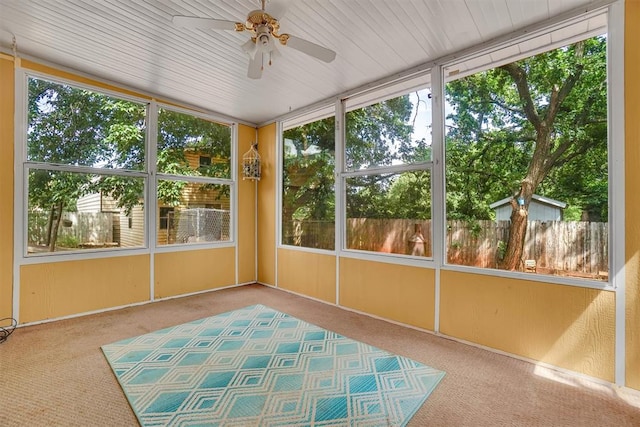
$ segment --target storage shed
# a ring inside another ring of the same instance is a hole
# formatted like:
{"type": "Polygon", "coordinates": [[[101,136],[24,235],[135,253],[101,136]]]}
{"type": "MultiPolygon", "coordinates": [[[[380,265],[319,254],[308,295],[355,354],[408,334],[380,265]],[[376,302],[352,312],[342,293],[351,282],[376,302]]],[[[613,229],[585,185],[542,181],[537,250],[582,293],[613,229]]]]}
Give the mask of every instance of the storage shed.
{"type": "MultiPolygon", "coordinates": [[[[563,209],[568,205],[564,202],[558,201],[547,197],[536,195],[534,194],[529,205],[529,221],[560,221],[563,217],[563,209]]],[[[511,215],[511,208],[510,201],[513,197],[508,197],[490,204],[490,208],[494,210],[496,215],[496,220],[509,220],[511,215]]]]}

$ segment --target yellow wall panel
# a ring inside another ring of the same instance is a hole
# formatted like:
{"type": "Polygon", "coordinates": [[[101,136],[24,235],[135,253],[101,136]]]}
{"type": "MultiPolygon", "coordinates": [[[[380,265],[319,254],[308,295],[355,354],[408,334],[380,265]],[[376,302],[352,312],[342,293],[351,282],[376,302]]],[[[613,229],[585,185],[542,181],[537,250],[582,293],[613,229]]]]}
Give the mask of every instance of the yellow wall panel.
{"type": "Polygon", "coordinates": [[[256,194],[257,185],[254,180],[242,180],[242,155],[250,149],[251,143],[256,140],[256,130],[246,125],[238,125],[238,169],[239,173],[238,180],[238,222],[237,226],[238,234],[238,283],[246,283],[256,281],[256,194]]]}
{"type": "Polygon", "coordinates": [[[277,269],[278,277],[278,287],[294,292],[331,303],[336,304],[336,256],[296,250],[282,249],[278,249],[278,265],[277,269]]]}
{"type": "Polygon", "coordinates": [[[13,290],[13,203],[14,169],[13,165],[14,131],[14,63],[12,58],[1,55],[0,60],[0,200],[3,200],[0,204],[0,319],[13,316],[12,310],[13,290]]]}
{"type": "Polygon", "coordinates": [[[235,284],[235,247],[195,250],[165,253],[159,253],[155,254],[154,268],[155,298],[162,298],[202,291],[228,286],[235,284]]]}
{"type": "Polygon", "coordinates": [[[276,148],[276,124],[271,124],[258,129],[258,136],[259,145],[258,150],[261,156],[262,164],[262,177],[258,185],[258,205],[257,209],[258,227],[258,282],[271,285],[276,285],[275,256],[276,237],[275,228],[277,163],[276,148]]]}
{"type": "Polygon", "coordinates": [[[20,267],[20,323],[27,323],[141,302],[149,300],[149,256],[145,255],[117,257],[25,265],[20,267]]]}
{"type": "Polygon", "coordinates": [[[545,362],[557,366],[609,381],[614,381],[615,294],[609,291],[528,281],[449,271],[441,271],[440,310],[440,333],[524,357],[545,362]]]}
{"type": "Polygon", "coordinates": [[[20,64],[23,68],[58,77],[64,79],[73,81],[120,93],[142,98],[151,99],[149,96],[129,90],[103,83],[102,82],[65,71],[59,70],[55,68],[28,60],[22,59],[20,64]]]}
{"type": "Polygon", "coordinates": [[[348,258],[340,258],[339,270],[340,286],[340,305],[402,323],[429,330],[434,330],[435,296],[435,270],[348,258]]]}
{"type": "Polygon", "coordinates": [[[640,0],[630,1],[625,2],[625,162],[626,170],[625,174],[626,192],[625,200],[626,206],[626,244],[626,266],[625,270],[626,278],[626,372],[626,386],[640,390],[640,222],[637,218],[640,211],[640,199],[637,194],[640,183],[640,130],[640,81],[637,76],[637,71],[640,67],[640,50],[637,45],[640,38],[640,0]]]}

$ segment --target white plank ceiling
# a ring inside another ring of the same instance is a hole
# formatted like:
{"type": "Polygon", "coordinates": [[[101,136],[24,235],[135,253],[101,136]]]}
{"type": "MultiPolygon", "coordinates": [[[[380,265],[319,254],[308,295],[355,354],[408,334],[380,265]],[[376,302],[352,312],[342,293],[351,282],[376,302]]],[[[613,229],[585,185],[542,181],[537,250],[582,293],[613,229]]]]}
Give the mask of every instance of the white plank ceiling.
{"type": "Polygon", "coordinates": [[[279,47],[280,55],[264,71],[260,81],[247,78],[248,56],[239,48],[250,36],[245,32],[178,28],[171,23],[173,15],[186,15],[244,22],[248,11],[261,8],[257,0],[0,0],[0,50],[11,55],[14,36],[19,56],[36,58],[150,94],[201,108],[253,124],[262,124],[282,115],[433,60],[510,33],[577,8],[593,6],[595,2],[587,0],[270,0],[265,8],[280,19],[281,32],[294,35],[324,46],[337,52],[336,60],[328,64],[287,47],[279,47]]]}

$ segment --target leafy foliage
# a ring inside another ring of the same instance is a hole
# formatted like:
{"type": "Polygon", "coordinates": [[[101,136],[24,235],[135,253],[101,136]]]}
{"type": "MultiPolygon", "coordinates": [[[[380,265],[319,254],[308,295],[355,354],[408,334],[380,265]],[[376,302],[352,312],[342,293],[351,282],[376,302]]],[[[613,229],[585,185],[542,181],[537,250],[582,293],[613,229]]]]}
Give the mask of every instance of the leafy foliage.
{"type": "MultiPolygon", "coordinates": [[[[118,168],[125,167],[136,170],[143,168],[145,131],[144,126],[145,106],[116,99],[98,93],[40,79],[30,78],[28,82],[28,112],[27,157],[30,161],[76,166],[91,166],[100,165],[107,168],[118,168]]],[[[29,204],[31,208],[40,208],[50,213],[47,240],[50,250],[54,250],[58,227],[64,210],[74,210],[77,199],[100,186],[94,174],[62,172],[53,170],[35,169],[29,175],[29,204]]],[[[123,199],[121,204],[130,207],[131,200],[123,199]]]]}
{"type": "Polygon", "coordinates": [[[503,268],[514,269],[518,267],[526,230],[527,207],[534,193],[566,201],[572,206],[569,219],[601,220],[607,216],[607,128],[606,37],[600,36],[582,41],[450,82],[446,87],[446,97],[454,112],[448,116],[446,148],[447,156],[447,210],[449,219],[491,219],[488,203],[510,196],[525,199],[524,210],[513,203],[510,231],[503,268]]]}
{"type": "MultiPolygon", "coordinates": [[[[373,167],[412,163],[431,160],[431,148],[424,138],[417,140],[413,138],[414,126],[412,115],[415,109],[414,103],[408,94],[348,112],[346,116],[346,130],[345,153],[347,169],[358,170],[373,167]]],[[[373,174],[355,177],[348,179],[346,188],[347,198],[347,218],[430,218],[430,182],[427,175],[419,171],[400,174],[373,174]]]]}
{"type": "MultiPolygon", "coordinates": [[[[96,92],[31,77],[28,82],[28,130],[27,153],[28,160],[42,165],[31,169],[29,176],[29,209],[49,212],[47,243],[51,250],[55,250],[58,226],[64,210],[73,211],[79,198],[91,193],[99,193],[113,197],[127,215],[144,199],[144,179],[119,175],[61,171],[50,168],[49,164],[58,164],[67,167],[85,166],[95,168],[141,171],[145,170],[146,105],[107,96],[96,92]]],[[[203,176],[217,178],[231,178],[231,132],[229,127],[186,114],[161,109],[158,119],[158,170],[162,173],[181,176],[203,176]],[[205,167],[190,165],[187,157],[188,153],[206,154],[215,160],[205,167]]],[[[159,199],[172,206],[178,205],[186,182],[178,180],[161,180],[158,185],[159,199]]],[[[228,185],[223,192],[218,191],[218,197],[228,196],[228,185]]]]}
{"type": "MultiPolygon", "coordinates": [[[[528,88],[532,107],[541,120],[554,114],[549,133],[549,148],[544,154],[548,170],[535,186],[536,193],[567,202],[581,211],[599,212],[598,218],[606,218],[607,194],[607,141],[606,38],[596,37],[567,47],[550,51],[519,61],[515,65],[520,70],[528,88]],[[549,111],[551,98],[555,96],[571,76],[577,80],[557,108],[557,112],[549,111]]],[[[538,144],[538,133],[535,125],[525,112],[526,99],[519,92],[512,75],[502,66],[448,83],[446,87],[447,100],[454,112],[447,117],[447,211],[450,219],[492,219],[488,204],[510,195],[516,195],[520,190],[522,180],[526,177],[538,144]]]]}
{"type": "Polygon", "coordinates": [[[291,129],[284,132],[285,147],[283,174],[283,219],[294,220],[307,219],[333,221],[335,209],[334,186],[335,150],[335,121],[334,116],[291,129]]]}

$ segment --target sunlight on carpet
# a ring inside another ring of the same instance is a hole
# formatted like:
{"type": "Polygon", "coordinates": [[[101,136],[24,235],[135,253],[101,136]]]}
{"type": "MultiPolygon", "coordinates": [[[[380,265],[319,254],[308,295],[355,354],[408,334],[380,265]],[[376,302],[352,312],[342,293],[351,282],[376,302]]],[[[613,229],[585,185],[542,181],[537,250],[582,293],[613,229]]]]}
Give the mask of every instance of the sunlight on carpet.
{"type": "Polygon", "coordinates": [[[443,372],[409,359],[339,335],[262,305],[255,305],[106,345],[101,348],[142,426],[186,425],[239,426],[403,426],[409,421],[444,376],[443,372]]]}

